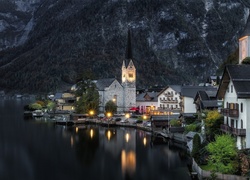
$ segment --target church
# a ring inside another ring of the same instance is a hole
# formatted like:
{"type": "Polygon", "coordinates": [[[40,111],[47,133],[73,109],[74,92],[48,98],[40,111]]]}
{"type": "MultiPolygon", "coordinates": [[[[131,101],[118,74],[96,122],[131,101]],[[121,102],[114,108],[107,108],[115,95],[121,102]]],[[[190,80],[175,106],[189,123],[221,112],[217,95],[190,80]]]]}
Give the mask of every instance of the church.
{"type": "Polygon", "coordinates": [[[96,86],[98,90],[99,94],[100,103],[99,105],[99,109],[100,113],[105,111],[105,106],[108,101],[112,101],[116,104],[118,113],[125,112],[129,111],[131,108],[136,106],[136,69],[132,59],[132,55],[131,40],[130,31],[128,31],[128,37],[127,46],[126,57],[121,64],[121,79],[119,80],[115,78],[100,79],[96,81],[96,86]]]}

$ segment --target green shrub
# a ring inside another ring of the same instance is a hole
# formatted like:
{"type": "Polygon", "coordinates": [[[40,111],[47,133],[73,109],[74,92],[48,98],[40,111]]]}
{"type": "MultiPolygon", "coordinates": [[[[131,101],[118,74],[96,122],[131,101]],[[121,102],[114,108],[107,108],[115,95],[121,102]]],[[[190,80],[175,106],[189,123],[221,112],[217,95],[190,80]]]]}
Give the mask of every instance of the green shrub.
{"type": "Polygon", "coordinates": [[[185,127],[185,131],[186,133],[191,131],[195,131],[196,132],[198,128],[199,127],[195,124],[189,124],[191,125],[186,125],[185,127]]]}

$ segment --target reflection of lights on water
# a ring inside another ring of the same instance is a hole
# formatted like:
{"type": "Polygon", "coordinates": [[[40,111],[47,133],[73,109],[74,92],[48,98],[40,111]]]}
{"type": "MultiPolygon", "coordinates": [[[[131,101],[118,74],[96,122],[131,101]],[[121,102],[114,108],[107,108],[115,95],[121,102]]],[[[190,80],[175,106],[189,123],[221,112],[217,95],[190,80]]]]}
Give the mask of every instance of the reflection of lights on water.
{"type": "Polygon", "coordinates": [[[110,140],[111,136],[111,133],[109,129],[107,133],[108,140],[110,140]]]}
{"type": "Polygon", "coordinates": [[[94,134],[93,129],[90,130],[90,136],[92,140],[94,134]]]}
{"type": "Polygon", "coordinates": [[[130,137],[129,138],[129,133],[126,133],[125,137],[126,141],[127,142],[128,142],[130,137]]]}
{"type": "Polygon", "coordinates": [[[71,145],[72,148],[74,144],[74,140],[72,135],[70,139],[71,145]]]}
{"type": "Polygon", "coordinates": [[[144,136],[143,141],[144,146],[146,146],[147,142],[146,137],[145,138],[144,136]]]}
{"type": "Polygon", "coordinates": [[[77,134],[78,132],[78,128],[77,126],[75,130],[76,132],[77,134]]]}
{"type": "Polygon", "coordinates": [[[123,175],[124,175],[126,171],[127,172],[131,175],[134,174],[136,167],[136,156],[134,151],[131,151],[127,152],[124,150],[122,150],[121,155],[121,166],[123,175]]]}

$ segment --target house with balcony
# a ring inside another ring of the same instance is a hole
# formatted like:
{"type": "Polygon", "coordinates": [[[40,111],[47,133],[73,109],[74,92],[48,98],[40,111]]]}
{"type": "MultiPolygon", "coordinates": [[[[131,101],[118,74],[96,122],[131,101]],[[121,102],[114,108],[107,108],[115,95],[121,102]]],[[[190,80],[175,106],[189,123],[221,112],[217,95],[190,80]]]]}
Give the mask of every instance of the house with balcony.
{"type": "Polygon", "coordinates": [[[170,110],[179,111],[180,113],[181,107],[181,95],[180,97],[181,89],[181,85],[169,85],[160,92],[159,91],[158,98],[158,109],[166,110],[170,110]]]}
{"type": "Polygon", "coordinates": [[[224,122],[221,126],[221,131],[223,132],[232,134],[236,139],[236,144],[238,149],[250,148],[250,110],[249,112],[250,106],[250,65],[247,61],[250,56],[250,18],[249,18],[245,29],[243,33],[239,39],[239,61],[238,65],[227,65],[224,70],[222,77],[217,94],[217,98],[223,100],[223,107],[221,110],[221,112],[224,117],[224,122]]]}
{"type": "Polygon", "coordinates": [[[223,100],[223,106],[220,113],[224,116],[224,123],[221,127],[221,132],[229,133],[235,136],[237,144],[238,149],[250,148],[250,110],[249,112],[250,104],[250,65],[230,65],[226,66],[223,74],[221,83],[218,90],[217,98],[223,100]]]}

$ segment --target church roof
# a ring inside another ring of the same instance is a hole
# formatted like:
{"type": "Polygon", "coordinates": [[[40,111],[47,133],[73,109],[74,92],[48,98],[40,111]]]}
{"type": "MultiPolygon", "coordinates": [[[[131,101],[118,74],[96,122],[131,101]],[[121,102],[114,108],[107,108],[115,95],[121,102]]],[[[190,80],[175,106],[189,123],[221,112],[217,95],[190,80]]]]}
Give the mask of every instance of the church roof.
{"type": "Polygon", "coordinates": [[[96,81],[96,86],[98,90],[104,90],[105,88],[110,86],[116,79],[114,78],[108,78],[104,79],[100,79],[96,81]]]}
{"type": "Polygon", "coordinates": [[[227,65],[224,70],[222,79],[217,93],[217,97],[219,98],[223,98],[227,90],[229,82],[231,80],[233,84],[238,98],[250,98],[250,65],[244,65],[240,64],[242,65],[227,65]]]}
{"type": "Polygon", "coordinates": [[[240,37],[241,38],[245,36],[250,36],[250,16],[249,16],[244,30],[240,37]]]}

